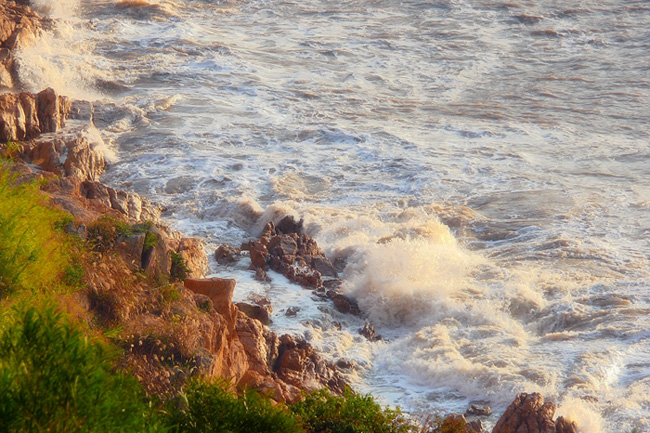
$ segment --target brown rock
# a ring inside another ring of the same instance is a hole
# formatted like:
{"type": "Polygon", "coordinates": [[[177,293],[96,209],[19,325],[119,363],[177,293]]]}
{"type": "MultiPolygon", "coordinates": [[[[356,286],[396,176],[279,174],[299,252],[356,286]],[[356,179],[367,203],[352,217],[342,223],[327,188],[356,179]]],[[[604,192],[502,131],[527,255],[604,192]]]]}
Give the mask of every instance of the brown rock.
{"type": "Polygon", "coordinates": [[[293,216],[286,215],[277,225],[276,228],[280,233],[285,234],[295,234],[300,235],[303,231],[303,220],[296,222],[293,216]]]}
{"type": "Polygon", "coordinates": [[[285,313],[286,316],[289,317],[293,317],[297,315],[298,311],[300,311],[300,307],[294,306],[290,306],[292,307],[288,307],[285,313]]]}
{"type": "Polygon", "coordinates": [[[296,386],[302,389],[313,390],[323,386],[338,394],[342,393],[346,386],[346,382],[335,368],[328,364],[319,356],[315,352],[311,345],[303,340],[297,340],[287,334],[280,337],[279,354],[273,370],[277,373],[278,377],[288,384],[296,386]]]}
{"type": "Polygon", "coordinates": [[[37,97],[38,117],[42,133],[43,132],[57,132],[58,129],[63,126],[70,108],[70,104],[67,98],[60,98],[52,88],[48,88],[38,93],[37,97]]]}
{"type": "Polygon", "coordinates": [[[182,238],[179,243],[176,253],[180,254],[184,261],[186,266],[189,270],[189,276],[193,278],[203,278],[208,271],[208,262],[206,254],[204,253],[205,245],[203,241],[197,238],[182,238]]]}
{"type": "Polygon", "coordinates": [[[265,245],[258,241],[254,241],[249,244],[250,257],[252,264],[255,268],[260,268],[266,271],[267,261],[269,255],[268,251],[265,245]]]}
{"type": "Polygon", "coordinates": [[[363,328],[359,329],[358,333],[363,336],[370,341],[375,341],[380,340],[383,338],[380,336],[376,335],[375,327],[370,324],[371,323],[366,323],[363,328]]]}
{"type": "Polygon", "coordinates": [[[478,404],[470,404],[469,408],[465,411],[465,416],[489,416],[492,414],[492,410],[490,406],[483,404],[478,404]]]}
{"type": "Polygon", "coordinates": [[[326,294],[333,302],[338,311],[347,314],[360,315],[360,310],[357,302],[353,299],[344,295],[339,292],[330,290],[326,294]]]}
{"type": "MultiPolygon", "coordinates": [[[[556,409],[555,404],[548,402],[545,403],[541,394],[537,393],[528,394],[522,393],[517,396],[515,400],[506,410],[504,414],[499,420],[492,431],[492,433],[558,433],[556,422],[552,419],[556,409]]],[[[561,431],[575,433],[575,423],[569,423],[562,418],[557,420],[560,424],[561,431]]]]}
{"type": "Polygon", "coordinates": [[[215,258],[219,264],[228,264],[237,262],[240,258],[241,250],[237,248],[226,245],[220,245],[215,252],[215,258]]]}
{"type": "Polygon", "coordinates": [[[270,325],[270,319],[269,310],[259,305],[250,304],[246,303],[237,303],[236,305],[239,309],[241,311],[249,317],[256,320],[260,321],[263,325],[270,325]]]}
{"type": "Polygon", "coordinates": [[[184,286],[193,292],[201,294],[210,297],[213,302],[215,310],[234,326],[236,315],[236,310],[232,302],[236,280],[232,279],[215,278],[199,279],[189,278],[184,281],[184,286]]]}

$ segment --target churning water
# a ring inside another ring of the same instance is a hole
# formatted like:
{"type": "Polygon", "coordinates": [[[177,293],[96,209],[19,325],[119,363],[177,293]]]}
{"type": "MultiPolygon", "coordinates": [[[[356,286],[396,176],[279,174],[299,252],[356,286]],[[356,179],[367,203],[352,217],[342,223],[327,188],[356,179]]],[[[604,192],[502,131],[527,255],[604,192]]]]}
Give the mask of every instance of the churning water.
{"type": "Polygon", "coordinates": [[[577,421],[584,433],[650,431],[650,3],[643,0],[508,1],[432,0],[255,0],[228,2],[201,0],[37,0],[36,7],[60,20],[56,29],[20,55],[21,78],[35,91],[49,85],[70,96],[97,101],[96,121],[106,144],[115,154],[103,179],[111,185],[136,191],[166,205],[166,220],[187,233],[205,238],[212,247],[220,243],[237,244],[257,235],[266,220],[289,214],[304,216],[307,229],[331,257],[344,264],[345,291],[357,298],[367,319],[385,339],[371,344],[355,332],[364,321],[334,312],[331,306],[274,274],[270,285],[256,282],[244,263],[228,268],[213,265],[213,273],[238,277],[238,298],[256,294],[272,298],[275,330],[302,334],[334,362],[343,358],[355,364],[349,375],[357,388],[411,411],[463,411],[471,400],[487,401],[499,414],[519,391],[539,391],[561,405],[561,412],[577,421]],[[302,308],[294,318],[283,315],[290,305],[302,308]]]}

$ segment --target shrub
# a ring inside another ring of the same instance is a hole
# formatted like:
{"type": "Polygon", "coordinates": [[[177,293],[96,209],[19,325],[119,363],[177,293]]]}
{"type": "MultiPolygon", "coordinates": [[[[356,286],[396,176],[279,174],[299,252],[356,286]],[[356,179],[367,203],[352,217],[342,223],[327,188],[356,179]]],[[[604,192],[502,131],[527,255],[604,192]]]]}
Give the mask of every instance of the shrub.
{"type": "Polygon", "coordinates": [[[411,432],[416,427],[402,419],[399,410],[384,409],[369,395],[358,395],[347,389],[342,397],[332,396],[327,390],[322,390],[306,395],[304,399],[291,406],[291,410],[303,420],[306,431],[316,433],[401,433],[411,432]]]}
{"type": "Polygon", "coordinates": [[[14,291],[22,289],[37,289],[45,287],[52,289],[61,286],[60,280],[70,262],[71,238],[59,229],[69,222],[69,215],[44,205],[45,197],[39,190],[39,185],[35,182],[17,184],[15,176],[10,173],[6,162],[0,162],[0,296],[5,296],[14,291]]]}
{"type": "Polygon", "coordinates": [[[224,432],[231,433],[299,433],[303,431],[296,417],[283,404],[273,405],[270,399],[250,390],[238,395],[228,391],[226,383],[211,384],[203,382],[193,382],[187,389],[185,395],[187,407],[185,411],[171,410],[170,415],[170,423],[174,426],[172,432],[193,433],[224,432]]]}
{"type": "Polygon", "coordinates": [[[127,224],[115,218],[108,216],[102,216],[94,222],[88,227],[88,239],[94,249],[100,251],[106,251],[113,247],[115,243],[120,236],[131,236],[133,233],[133,228],[127,224]]]}
{"type": "Polygon", "coordinates": [[[181,254],[171,251],[171,262],[170,277],[171,281],[184,281],[187,277],[190,271],[185,262],[181,254]]]}
{"type": "Polygon", "coordinates": [[[41,311],[30,308],[19,312],[14,320],[5,322],[0,334],[0,431],[98,432],[130,432],[163,431],[155,420],[153,410],[145,401],[141,388],[134,379],[113,371],[112,356],[105,346],[90,341],[52,309],[41,311]]]}

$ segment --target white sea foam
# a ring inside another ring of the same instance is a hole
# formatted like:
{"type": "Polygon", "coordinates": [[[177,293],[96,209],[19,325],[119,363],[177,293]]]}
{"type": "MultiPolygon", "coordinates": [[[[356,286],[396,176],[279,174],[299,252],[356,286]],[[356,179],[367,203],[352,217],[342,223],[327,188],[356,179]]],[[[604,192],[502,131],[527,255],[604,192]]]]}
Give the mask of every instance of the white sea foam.
{"type": "MultiPolygon", "coordinates": [[[[270,285],[253,280],[246,257],[236,266],[211,265],[214,272],[238,278],[238,300],[255,295],[269,296],[275,308],[273,329],[305,335],[332,361],[349,357],[357,367],[349,374],[357,387],[411,410],[464,410],[471,399],[488,400],[499,414],[519,391],[541,391],[586,431],[646,431],[650,369],[647,365],[649,261],[647,241],[649,203],[646,91],[648,87],[642,8],[617,15],[617,27],[610,26],[617,2],[588,0],[579,8],[565,8],[546,0],[530,4],[471,2],[349,1],[332,6],[321,2],[241,2],[226,14],[216,2],[127,1],[94,3],[87,0],[38,45],[20,55],[21,76],[33,91],[50,84],[66,95],[94,98],[95,81],[127,83],[115,109],[104,110],[106,143],[118,151],[119,161],[111,166],[103,179],[113,185],[130,187],[165,204],[178,227],[207,239],[212,248],[222,242],[236,244],[258,236],[265,223],[288,214],[305,218],[305,228],[342,270],[343,290],[359,299],[364,317],[347,317],[277,274],[270,285]],[[368,319],[388,341],[370,343],[356,333],[368,319]],[[290,306],[301,307],[295,318],[283,315],[290,306]]],[[[74,2],[38,2],[60,16],[74,2]]]]}

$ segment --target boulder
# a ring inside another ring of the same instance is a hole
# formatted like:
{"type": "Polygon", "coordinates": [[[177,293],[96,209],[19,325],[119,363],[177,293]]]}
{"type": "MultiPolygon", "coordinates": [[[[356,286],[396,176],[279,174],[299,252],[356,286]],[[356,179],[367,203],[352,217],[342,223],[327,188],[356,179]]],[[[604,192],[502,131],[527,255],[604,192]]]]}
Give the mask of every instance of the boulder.
{"type": "Polygon", "coordinates": [[[522,393],[517,396],[515,400],[506,410],[493,429],[491,433],[577,433],[577,428],[576,424],[560,417],[554,422],[553,417],[557,407],[552,402],[544,402],[543,396],[538,393],[522,393]]]}
{"type": "Polygon", "coordinates": [[[335,368],[327,363],[316,353],[311,345],[305,341],[300,339],[296,339],[288,335],[282,335],[279,340],[279,353],[273,369],[280,379],[289,384],[309,391],[325,387],[335,393],[340,394],[344,391],[346,384],[345,380],[335,368]]]}
{"type": "Polygon", "coordinates": [[[259,305],[246,303],[241,302],[236,304],[239,310],[251,318],[259,321],[265,325],[269,325],[271,321],[270,322],[270,318],[269,309],[259,305]]]}
{"type": "Polygon", "coordinates": [[[241,250],[237,248],[229,246],[224,244],[218,247],[215,252],[215,257],[216,261],[220,264],[228,264],[237,262],[239,259],[241,254],[241,250]]]}
{"type": "Polygon", "coordinates": [[[235,279],[213,278],[201,279],[189,278],[184,281],[184,286],[192,292],[207,296],[213,301],[215,310],[225,318],[234,328],[236,315],[236,309],[232,303],[232,300],[236,283],[235,279]]]}

